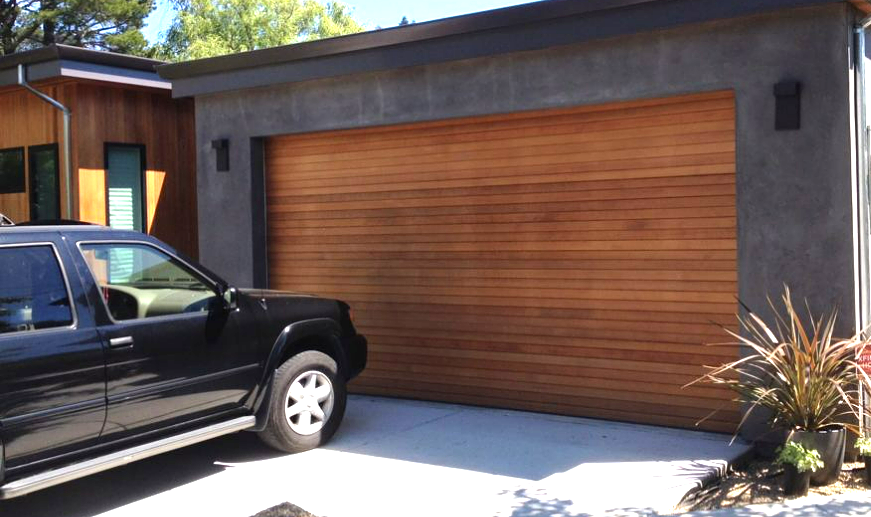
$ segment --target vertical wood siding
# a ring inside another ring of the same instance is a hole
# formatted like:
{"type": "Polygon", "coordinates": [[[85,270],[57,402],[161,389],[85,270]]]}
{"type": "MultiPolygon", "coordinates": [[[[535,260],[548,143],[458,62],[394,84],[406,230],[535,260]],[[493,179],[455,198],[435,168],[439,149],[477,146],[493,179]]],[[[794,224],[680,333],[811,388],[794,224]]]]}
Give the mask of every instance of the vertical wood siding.
{"type": "MultiPolygon", "coordinates": [[[[62,142],[62,117],[59,111],[33,95],[19,88],[12,89],[0,89],[0,149],[32,146],[62,142]]],[[[30,219],[29,195],[26,193],[0,194],[0,211],[15,221],[26,221],[30,219]]],[[[75,86],[71,83],[59,83],[41,87],[44,92],[69,106],[75,102],[75,86]]],[[[61,181],[61,198],[62,214],[65,206],[65,187],[61,181]]],[[[29,189],[29,165],[25,154],[25,168],[26,184],[29,189]]],[[[63,156],[59,148],[59,170],[63,170],[63,156]]]]}
{"type": "Polygon", "coordinates": [[[81,212],[90,222],[106,224],[105,159],[104,143],[143,144],[146,150],[146,167],[145,182],[147,222],[148,232],[195,257],[197,253],[197,226],[195,153],[193,121],[193,103],[189,99],[173,100],[168,92],[114,87],[93,83],[78,84],[78,112],[74,119],[77,138],[88,138],[90,143],[78,142],[78,163],[80,169],[87,169],[87,174],[80,174],[79,181],[81,212]]]}
{"type": "MultiPolygon", "coordinates": [[[[193,103],[190,99],[173,100],[168,92],[88,81],[63,81],[35,84],[40,89],[72,109],[72,150],[74,198],[74,213],[78,219],[106,225],[105,155],[105,143],[141,144],[146,146],[146,200],[149,232],[194,257],[197,253],[197,227],[194,110],[193,103]]],[[[62,146],[62,119],[60,112],[28,92],[16,87],[0,89],[0,148],[38,145],[52,143],[62,146]]],[[[0,195],[0,210],[19,222],[30,219],[28,194],[0,195]]],[[[62,147],[58,149],[62,163],[62,147]]]]}
{"type": "Polygon", "coordinates": [[[702,366],[737,358],[738,346],[710,347],[702,344],[725,340],[717,324],[733,325],[736,290],[735,122],[733,93],[717,92],[673,98],[386,127],[276,137],[268,140],[266,152],[270,287],[308,292],[347,300],[354,308],[360,330],[370,339],[370,364],[353,386],[355,392],[458,402],[686,427],[692,427],[715,407],[724,408],[700,427],[732,432],[739,416],[727,390],[709,386],[681,387],[703,372],[702,366]]]}

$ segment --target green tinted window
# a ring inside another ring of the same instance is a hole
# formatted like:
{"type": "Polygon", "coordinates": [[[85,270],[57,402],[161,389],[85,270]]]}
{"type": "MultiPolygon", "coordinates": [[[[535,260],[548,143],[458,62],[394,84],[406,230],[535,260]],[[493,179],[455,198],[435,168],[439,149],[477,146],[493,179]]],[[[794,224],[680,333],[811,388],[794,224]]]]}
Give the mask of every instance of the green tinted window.
{"type": "Polygon", "coordinates": [[[15,148],[0,150],[0,194],[25,192],[24,148],[15,148]]]}

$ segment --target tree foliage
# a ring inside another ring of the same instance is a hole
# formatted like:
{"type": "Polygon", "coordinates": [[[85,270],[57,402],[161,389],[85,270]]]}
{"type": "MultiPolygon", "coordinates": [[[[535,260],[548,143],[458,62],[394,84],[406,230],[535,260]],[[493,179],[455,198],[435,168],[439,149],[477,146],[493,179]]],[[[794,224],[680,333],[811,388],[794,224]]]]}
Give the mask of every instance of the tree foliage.
{"type": "Polygon", "coordinates": [[[159,57],[172,61],[196,59],[259,49],[359,32],[365,29],[352,17],[350,8],[339,2],[331,1],[324,3],[314,0],[175,0],[176,14],[171,26],[164,35],[158,50],[159,57]]]}
{"type": "Polygon", "coordinates": [[[0,54],[9,54],[54,43],[58,43],[138,55],[148,55],[151,51],[141,31],[145,19],[154,7],[154,0],[0,0],[0,54]]]}

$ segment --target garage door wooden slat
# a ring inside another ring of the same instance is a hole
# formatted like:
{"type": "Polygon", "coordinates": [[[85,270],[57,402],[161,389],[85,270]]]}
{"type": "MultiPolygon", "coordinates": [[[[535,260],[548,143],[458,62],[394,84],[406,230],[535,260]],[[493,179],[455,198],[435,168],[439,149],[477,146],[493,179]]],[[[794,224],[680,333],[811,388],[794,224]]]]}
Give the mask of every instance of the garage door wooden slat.
{"type": "Polygon", "coordinates": [[[430,195],[407,198],[396,198],[389,196],[373,196],[371,200],[357,201],[338,201],[314,199],[309,198],[303,201],[296,196],[272,192],[266,197],[269,203],[283,203],[293,207],[293,211],[330,210],[362,210],[376,208],[391,208],[445,206],[522,204],[548,202],[553,203],[658,198],[656,199],[687,197],[700,198],[726,196],[734,195],[735,187],[733,183],[692,186],[673,186],[654,188],[633,188],[590,190],[571,190],[570,186],[566,185],[567,189],[549,192],[515,193],[508,194],[494,193],[480,193],[485,189],[479,189],[464,196],[441,196],[434,198],[430,195]]]}
{"type": "MultiPolygon", "coordinates": [[[[602,279],[604,280],[563,278],[559,275],[551,273],[547,278],[506,278],[492,278],[470,275],[463,281],[463,285],[470,287],[499,288],[593,289],[632,290],[653,291],[651,290],[680,292],[687,291],[716,292],[731,294],[737,289],[735,282],[726,282],[699,280],[692,283],[681,280],[602,279]]],[[[331,283],[339,288],[344,285],[386,285],[443,286],[451,276],[429,275],[427,270],[418,270],[418,275],[395,275],[389,270],[384,270],[378,274],[354,274],[356,271],[337,270],[331,283]]],[[[309,270],[286,273],[278,271],[273,274],[273,279],[281,279],[281,283],[300,284],[308,282],[313,273],[309,270]]]]}
{"type": "Polygon", "coordinates": [[[399,378],[410,378],[414,375],[430,378],[465,378],[487,382],[494,381],[503,382],[507,377],[525,384],[543,384],[558,386],[604,390],[617,390],[623,392],[652,393],[692,399],[694,407],[706,408],[713,401],[731,397],[731,392],[726,388],[707,385],[694,385],[682,390],[682,385],[689,381],[681,379],[676,381],[663,374],[656,376],[635,375],[631,376],[620,376],[608,370],[586,370],[578,368],[575,375],[555,374],[538,365],[533,371],[529,369],[503,368],[499,370],[472,367],[469,363],[463,366],[441,366],[428,362],[389,360],[375,354],[374,360],[378,366],[373,368],[373,372],[379,372],[399,378]]]}
{"type": "MultiPolygon", "coordinates": [[[[662,124],[659,120],[653,119],[648,122],[649,127],[639,126],[626,121],[624,127],[594,132],[590,125],[564,126],[557,131],[527,130],[500,131],[500,138],[483,138],[479,135],[471,135],[460,143],[455,137],[441,146],[429,139],[409,142],[401,146],[357,149],[345,144],[331,152],[312,153],[300,154],[290,148],[275,154],[276,160],[283,164],[309,164],[329,162],[336,164],[346,162],[353,163],[370,159],[403,158],[414,156],[436,156],[445,153],[467,153],[493,149],[502,149],[506,146],[521,145],[527,148],[584,142],[619,142],[625,145],[632,145],[640,139],[650,139],[667,136],[673,141],[680,135],[692,135],[693,141],[697,138],[709,138],[716,134],[720,135],[719,141],[728,141],[735,121],[729,116],[719,120],[687,123],[675,120],[674,127],[662,124]]],[[[656,145],[651,141],[640,140],[646,144],[656,145]]]]}
{"type": "Polygon", "coordinates": [[[727,352],[722,352],[718,355],[709,353],[717,351],[721,347],[700,347],[697,352],[674,352],[667,349],[651,350],[643,350],[627,348],[604,348],[556,345],[549,343],[527,343],[520,341],[512,342],[481,339],[448,339],[426,336],[411,336],[394,333],[373,333],[368,334],[377,340],[375,347],[380,343],[408,348],[423,347],[439,347],[448,350],[453,349],[482,351],[496,358],[505,353],[530,354],[596,359],[607,361],[635,361],[657,363],[670,363],[678,365],[686,365],[697,364],[708,365],[721,363],[727,352]]]}
{"type": "Polygon", "coordinates": [[[630,340],[639,339],[639,334],[643,334],[646,343],[690,344],[694,346],[700,343],[722,341],[723,336],[713,330],[703,331],[695,331],[690,328],[682,328],[659,331],[653,331],[640,325],[616,325],[583,327],[579,326],[569,327],[547,326],[543,323],[523,325],[513,321],[504,321],[496,323],[479,322],[469,323],[455,320],[435,322],[421,319],[405,320],[398,320],[388,315],[368,315],[359,318],[361,324],[374,328],[388,329],[412,333],[436,333],[448,325],[457,331],[487,333],[494,335],[509,333],[515,336],[534,336],[538,338],[573,338],[593,340],[630,340]]]}
{"type": "Polygon", "coordinates": [[[638,190],[701,186],[734,185],[734,178],[730,173],[731,167],[724,169],[725,173],[709,174],[700,174],[697,166],[691,170],[694,175],[675,176],[667,178],[644,178],[596,180],[572,179],[561,177],[547,181],[528,181],[530,177],[506,179],[506,184],[487,184],[459,186],[445,188],[444,182],[420,184],[420,188],[395,188],[381,187],[377,190],[361,191],[361,186],[347,186],[348,191],[336,193],[337,186],[322,188],[317,191],[310,189],[300,189],[298,185],[291,182],[276,182],[267,194],[272,197],[284,196],[286,201],[339,201],[393,198],[420,198],[434,195],[452,197],[468,196],[588,191],[604,191],[626,189],[638,190]]]}
{"type": "Polygon", "coordinates": [[[374,313],[389,312],[405,318],[405,313],[419,314],[421,318],[425,315],[456,315],[472,314],[477,317],[494,316],[510,319],[526,317],[564,319],[589,322],[604,321],[638,322],[654,324],[663,323],[713,324],[734,328],[736,321],[734,314],[718,314],[690,312],[685,313],[673,312],[654,312],[638,310],[620,311],[601,309],[563,309],[553,308],[493,306],[479,305],[474,307],[474,311],[461,305],[451,305],[421,302],[415,303],[383,302],[359,300],[354,307],[374,313]]]}
{"type": "MultiPolygon", "coordinates": [[[[513,362],[522,365],[536,364],[545,365],[556,365],[566,368],[595,368],[605,370],[615,370],[629,372],[646,372],[653,375],[660,374],[684,375],[693,379],[697,376],[698,366],[680,365],[668,363],[644,362],[640,361],[599,359],[588,357],[579,357],[558,355],[501,352],[499,361],[513,362]]],[[[412,348],[413,354],[409,352],[409,347],[381,343],[373,353],[394,354],[419,357],[425,356],[427,361],[449,361],[478,360],[487,364],[493,360],[492,354],[474,349],[441,347],[433,348],[422,346],[416,346],[412,348]]]]}
{"type": "Polygon", "coordinates": [[[287,180],[278,179],[272,184],[272,188],[294,188],[297,195],[353,192],[372,192],[503,185],[509,186],[541,183],[615,181],[639,179],[670,179],[694,177],[701,175],[734,175],[733,153],[715,153],[705,155],[671,156],[648,159],[597,161],[599,162],[518,167],[480,168],[410,176],[401,172],[365,176],[287,180]]]}
{"type": "MultiPolygon", "coordinates": [[[[468,159],[455,162],[434,161],[411,164],[390,163],[354,167],[354,174],[358,176],[377,175],[393,172],[410,174],[437,173],[444,171],[468,171],[477,168],[489,169],[503,167],[519,167],[593,163],[607,160],[617,153],[624,159],[651,159],[702,154],[735,153],[734,141],[724,142],[718,141],[711,143],[691,144],[630,147],[614,146],[614,148],[601,150],[577,149],[571,152],[562,152],[558,150],[551,154],[536,154],[513,156],[513,152],[507,151],[482,158],[468,159]]],[[[300,179],[333,177],[340,178],[347,175],[348,166],[337,165],[331,169],[319,164],[304,166],[282,163],[276,160],[272,162],[275,167],[288,166],[300,169],[299,174],[300,179]]]]}
{"type": "Polygon", "coordinates": [[[370,365],[352,388],[360,392],[402,396],[690,427],[720,404],[725,410],[701,424],[702,429],[733,431],[740,412],[723,386],[682,386],[704,372],[703,367],[738,357],[738,349],[719,326],[735,329],[737,278],[736,245],[734,97],[729,91],[613,104],[269,138],[266,147],[267,254],[271,287],[345,299],[355,310],[359,330],[370,338],[370,365]]]}
{"type": "Polygon", "coordinates": [[[277,267],[272,270],[274,274],[297,276],[301,278],[322,277],[348,277],[397,279],[401,277],[425,278],[431,281],[441,278],[464,278],[464,283],[468,283],[469,279],[505,279],[516,280],[541,279],[605,281],[659,282],[682,281],[673,283],[675,290],[683,290],[694,285],[685,281],[728,283],[732,288],[732,293],[737,280],[734,272],[725,271],[641,270],[626,271],[622,270],[558,268],[543,269],[523,268],[511,269],[492,266],[487,269],[454,267],[454,268],[421,267],[415,268],[403,267],[359,268],[353,269],[344,264],[332,267],[328,264],[323,264],[316,267],[301,267],[295,268],[277,267]]]}
{"type": "MultiPolygon", "coordinates": [[[[456,233],[440,233],[417,234],[410,233],[355,235],[354,241],[364,244],[417,243],[494,242],[551,242],[555,241],[568,242],[596,242],[654,240],[729,240],[734,236],[735,228],[690,228],[686,229],[660,230],[568,232],[564,231],[542,232],[506,232],[456,233]]],[[[350,236],[346,234],[318,236],[279,231],[275,233],[279,238],[293,236],[294,243],[303,244],[340,244],[347,243],[350,236]]]]}
{"type": "MultiPolygon", "coordinates": [[[[452,384],[509,390],[519,386],[526,390],[542,392],[549,391],[555,394],[590,396],[605,399],[631,401],[642,401],[654,404],[665,404],[704,410],[716,404],[717,400],[677,394],[660,392],[650,389],[645,389],[643,384],[636,390],[616,390],[605,387],[597,387],[584,385],[585,378],[577,385],[565,385],[530,381],[519,383],[507,377],[478,379],[461,375],[453,375],[446,373],[441,373],[437,375],[426,376],[414,371],[382,370],[377,367],[373,369],[369,378],[388,378],[415,382],[421,379],[437,379],[439,383],[443,382],[452,384]]],[[[604,385],[617,385],[617,383],[604,383],[604,385]]],[[[594,382],[585,384],[598,384],[594,382]]]]}
{"type": "MultiPolygon", "coordinates": [[[[573,222],[553,222],[549,223],[521,222],[511,224],[495,223],[485,223],[447,224],[433,223],[426,225],[340,226],[336,227],[326,226],[304,226],[294,225],[292,221],[275,220],[272,225],[284,235],[295,238],[310,236],[341,236],[346,237],[357,236],[415,235],[425,232],[436,235],[486,234],[535,232],[541,234],[547,234],[551,232],[563,232],[577,229],[577,224],[573,222]]],[[[627,220],[589,221],[584,224],[585,233],[599,233],[629,231],[633,230],[637,232],[683,229],[688,230],[711,229],[735,229],[735,222],[719,218],[690,218],[682,219],[627,220]]]]}
{"type": "Polygon", "coordinates": [[[276,228],[282,225],[282,221],[290,221],[294,223],[283,225],[301,228],[342,227],[366,227],[373,228],[377,231],[381,228],[420,225],[475,224],[545,222],[564,222],[583,221],[589,224],[611,224],[625,222],[643,225],[653,221],[678,218],[683,220],[719,218],[725,224],[734,225],[735,210],[733,205],[721,207],[693,207],[649,209],[636,209],[622,212],[588,211],[562,212],[519,212],[500,214],[489,213],[477,214],[472,213],[455,215],[447,214],[425,216],[383,217],[374,216],[342,217],[341,211],[333,217],[317,218],[302,214],[270,212],[270,228],[276,228]]]}
{"type": "Polygon", "coordinates": [[[345,137],[331,138],[329,133],[277,137],[286,139],[281,147],[275,150],[275,157],[300,156],[316,156],[327,154],[339,145],[342,152],[386,151],[439,144],[446,145],[460,145],[471,142],[511,140],[525,135],[532,138],[570,134],[598,134],[613,135],[615,131],[630,129],[649,130],[656,127],[663,133],[676,130],[673,126],[699,125],[734,122],[734,110],[727,102],[718,101],[704,109],[666,114],[649,113],[644,115],[631,117],[587,117],[583,119],[570,115],[563,118],[553,116],[540,119],[529,118],[523,121],[506,124],[504,119],[501,123],[462,125],[427,131],[417,128],[416,132],[388,131],[366,135],[358,134],[349,138],[345,137]],[[306,142],[305,137],[314,137],[313,142],[306,142]],[[391,132],[388,138],[384,136],[386,132],[391,132]]]}
{"type": "Polygon", "coordinates": [[[730,143],[733,124],[718,124],[679,125],[674,128],[658,127],[653,130],[634,129],[602,133],[581,133],[532,137],[527,135],[513,139],[497,140],[482,140],[461,144],[415,146],[352,153],[340,148],[335,153],[303,156],[295,154],[275,155],[275,163],[280,166],[293,166],[302,171],[316,169],[331,170],[344,167],[400,166],[439,162],[445,153],[450,153],[454,161],[461,162],[500,158],[506,156],[506,148],[511,149],[507,154],[514,157],[529,156],[551,156],[584,152],[665,147],[669,146],[717,143],[730,143]]]}
{"type": "MultiPolygon", "coordinates": [[[[350,290],[335,291],[296,289],[305,292],[326,295],[345,300],[350,303],[361,301],[416,303],[423,301],[441,304],[451,304],[465,306],[472,310],[477,306],[500,307],[525,307],[563,309],[600,309],[616,311],[624,311],[635,310],[653,312],[667,312],[734,315],[734,303],[713,303],[646,301],[608,300],[565,298],[540,298],[494,297],[470,296],[454,294],[450,295],[431,295],[427,296],[377,292],[373,292],[350,290]]],[[[285,286],[287,290],[294,286],[285,286]]]]}
{"type": "MultiPolygon", "coordinates": [[[[634,386],[637,391],[640,385],[642,391],[647,391],[645,384],[653,384],[657,391],[672,390],[693,381],[698,376],[647,371],[643,369],[635,370],[611,369],[601,363],[594,365],[537,364],[534,375],[541,378],[544,382],[558,385],[575,386],[602,385],[610,389],[615,386],[622,391],[634,386]],[[599,381],[609,381],[602,384],[595,382],[591,384],[580,382],[586,379],[595,379],[599,381]],[[613,381],[624,381],[617,384],[613,381]]],[[[473,359],[465,357],[428,356],[425,364],[419,363],[419,354],[373,352],[371,359],[376,364],[387,365],[383,371],[409,371],[417,373],[435,373],[436,376],[453,375],[476,378],[484,371],[490,372],[484,378],[505,379],[507,371],[513,377],[522,379],[524,375],[529,375],[529,363],[518,361],[495,361],[491,359],[473,359]]],[[[720,399],[731,396],[729,392],[723,388],[710,389],[710,386],[700,385],[674,393],[680,396],[698,396],[702,398],[720,399]]]]}
{"type": "MultiPolygon", "coordinates": [[[[414,124],[417,133],[431,138],[438,135],[456,135],[471,132],[488,132],[500,127],[521,128],[533,128],[557,124],[614,120],[623,121],[649,117],[685,113],[700,113],[716,110],[734,110],[734,98],[723,94],[711,94],[708,98],[696,97],[684,103],[680,98],[672,98],[664,102],[650,99],[636,103],[632,101],[618,104],[584,106],[573,108],[518,112],[490,117],[481,117],[469,119],[448,119],[414,124]]],[[[409,134],[404,130],[408,125],[375,127],[360,131],[353,129],[290,135],[276,139],[291,139],[294,146],[302,146],[309,144],[316,146],[329,146],[335,141],[350,140],[357,142],[373,141],[390,142],[396,139],[395,134],[399,133],[408,138],[409,134]]]]}
{"type": "Polygon", "coordinates": [[[731,207],[734,211],[734,196],[723,195],[721,196],[624,199],[598,201],[586,201],[581,204],[577,202],[552,202],[532,203],[465,205],[450,204],[443,206],[405,207],[376,207],[365,209],[321,210],[316,206],[293,207],[279,203],[273,205],[277,207],[270,211],[276,215],[289,212],[298,213],[294,217],[301,219],[315,219],[337,217],[347,218],[370,217],[396,217],[434,215],[469,214],[475,213],[484,214],[513,214],[527,212],[541,213],[556,212],[603,212],[607,215],[590,215],[594,217],[620,218],[629,214],[614,213],[620,211],[649,209],[731,207]]]}

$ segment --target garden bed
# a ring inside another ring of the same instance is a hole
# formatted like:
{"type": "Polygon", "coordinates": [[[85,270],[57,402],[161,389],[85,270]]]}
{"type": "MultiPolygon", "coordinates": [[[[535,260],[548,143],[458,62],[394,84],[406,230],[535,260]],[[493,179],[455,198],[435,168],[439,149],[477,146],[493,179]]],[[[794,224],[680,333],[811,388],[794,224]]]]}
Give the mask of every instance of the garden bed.
{"type": "MultiPolygon", "coordinates": [[[[727,476],[716,483],[699,491],[686,500],[676,509],[676,513],[704,510],[738,507],[754,504],[780,503],[792,498],[784,497],[782,486],[783,482],[783,468],[768,461],[753,461],[742,467],[732,470],[727,476]]],[[[866,492],[869,488],[865,480],[863,463],[845,463],[837,482],[827,486],[811,486],[808,495],[834,495],[866,492]]]]}

